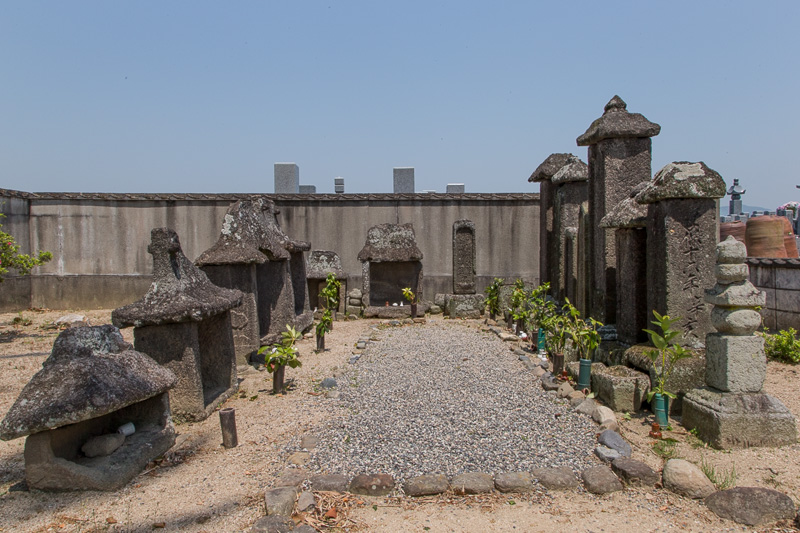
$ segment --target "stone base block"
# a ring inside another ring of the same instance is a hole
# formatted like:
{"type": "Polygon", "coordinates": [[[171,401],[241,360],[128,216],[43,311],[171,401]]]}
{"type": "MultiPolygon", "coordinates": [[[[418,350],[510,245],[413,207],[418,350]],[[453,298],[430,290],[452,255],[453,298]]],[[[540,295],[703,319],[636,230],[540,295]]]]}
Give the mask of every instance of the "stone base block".
{"type": "Polygon", "coordinates": [[[456,318],[479,319],[483,313],[485,306],[485,297],[482,295],[454,295],[447,297],[446,307],[447,313],[451,318],[456,318]]]}
{"type": "Polygon", "coordinates": [[[723,392],[705,387],[691,391],[684,396],[682,423],[688,430],[696,429],[699,438],[717,448],[723,449],[762,446],[781,446],[797,443],[797,430],[794,416],[778,399],[763,393],[737,393],[723,392]]]}
{"type": "Polygon", "coordinates": [[[766,375],[766,358],[764,350],[764,338],[757,336],[735,336],[716,334],[709,334],[706,338],[706,374],[705,380],[707,385],[724,392],[758,392],[762,390],[766,375]]]}
{"type": "Polygon", "coordinates": [[[641,409],[641,405],[650,389],[650,378],[646,374],[625,366],[599,367],[592,366],[592,390],[596,392],[597,396],[607,404],[612,410],[622,412],[635,412],[641,409]]]}

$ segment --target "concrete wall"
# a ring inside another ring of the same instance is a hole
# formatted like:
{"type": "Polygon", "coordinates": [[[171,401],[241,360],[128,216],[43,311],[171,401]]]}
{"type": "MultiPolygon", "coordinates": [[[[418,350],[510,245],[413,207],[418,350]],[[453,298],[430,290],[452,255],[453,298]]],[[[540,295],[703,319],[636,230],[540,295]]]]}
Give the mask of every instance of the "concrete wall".
{"type": "Polygon", "coordinates": [[[766,292],[766,304],[762,312],[764,319],[764,325],[769,331],[774,332],[792,327],[800,332],[800,259],[747,258],[747,263],[750,269],[750,281],[760,290],[766,292]]]}
{"type": "MultiPolygon", "coordinates": [[[[49,250],[55,259],[37,270],[28,278],[9,277],[0,287],[0,311],[12,311],[34,306],[57,309],[115,307],[139,299],[148,289],[153,266],[147,248],[151,228],[166,226],[177,230],[185,254],[193,260],[216,241],[225,211],[233,201],[255,195],[219,194],[97,194],[23,193],[0,189],[0,211],[9,215],[3,222],[5,229],[22,245],[22,251],[49,250]]],[[[479,293],[496,276],[512,280],[519,277],[530,283],[538,283],[539,211],[538,194],[369,194],[267,195],[279,207],[278,221],[292,239],[311,241],[313,250],[331,250],[338,253],[348,277],[348,287],[360,287],[362,271],[356,256],[363,246],[368,228],[379,223],[412,223],[424,258],[424,298],[432,300],[436,292],[452,293],[452,225],[457,219],[471,219],[476,225],[476,280],[479,293]]]]}

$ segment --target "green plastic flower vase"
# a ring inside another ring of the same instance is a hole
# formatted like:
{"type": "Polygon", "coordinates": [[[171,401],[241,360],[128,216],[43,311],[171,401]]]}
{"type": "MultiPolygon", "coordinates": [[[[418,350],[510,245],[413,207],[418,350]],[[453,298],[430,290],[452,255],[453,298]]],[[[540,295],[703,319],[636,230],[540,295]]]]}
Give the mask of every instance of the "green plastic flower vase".
{"type": "Polygon", "coordinates": [[[590,389],[591,379],[591,360],[581,358],[580,361],[578,383],[578,390],[590,389]]]}
{"type": "Polygon", "coordinates": [[[659,393],[655,393],[651,403],[651,409],[655,417],[656,422],[663,428],[668,427],[668,404],[669,398],[666,396],[659,393]]]}

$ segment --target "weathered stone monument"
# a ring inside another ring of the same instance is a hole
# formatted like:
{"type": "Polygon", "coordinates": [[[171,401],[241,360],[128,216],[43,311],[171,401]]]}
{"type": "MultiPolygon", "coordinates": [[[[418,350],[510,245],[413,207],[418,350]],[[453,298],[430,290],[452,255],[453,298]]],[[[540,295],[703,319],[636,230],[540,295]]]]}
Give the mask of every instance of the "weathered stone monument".
{"type": "Polygon", "coordinates": [[[343,313],[345,311],[346,275],[342,267],[340,258],[334,251],[316,251],[312,251],[308,259],[306,273],[308,282],[309,298],[309,303],[310,307],[323,309],[325,303],[319,300],[320,291],[325,288],[328,274],[332,274],[341,284],[339,288],[339,304],[338,308],[332,311],[343,313]]]}
{"type": "Polygon", "coordinates": [[[551,181],[552,176],[564,166],[572,154],[562,153],[554,153],[549,156],[537,167],[529,178],[528,182],[538,182],[540,186],[540,219],[539,230],[540,234],[539,267],[540,271],[539,275],[540,283],[551,282],[555,276],[554,272],[556,267],[552,259],[555,255],[556,241],[554,231],[554,196],[553,192],[555,188],[551,181]]]}
{"type": "Polygon", "coordinates": [[[729,216],[738,215],[742,215],[742,201],[741,196],[746,193],[746,190],[739,185],[739,180],[734,177],[733,184],[726,192],[730,197],[729,206],[729,216]]]}
{"type": "Polygon", "coordinates": [[[567,285],[573,286],[579,275],[577,270],[584,265],[578,265],[576,256],[567,252],[567,240],[570,233],[577,230],[581,206],[588,205],[588,166],[576,156],[570,154],[565,163],[550,179],[552,185],[551,190],[554,195],[553,206],[553,232],[554,246],[549,249],[554,254],[550,259],[552,266],[551,293],[558,301],[564,301],[564,297],[570,297],[570,301],[575,302],[576,293],[567,294],[567,285]]]}
{"type": "Polygon", "coordinates": [[[409,193],[413,194],[415,191],[415,171],[414,167],[395,167],[393,170],[393,193],[409,193]]]}
{"type": "MultiPolygon", "coordinates": [[[[368,317],[396,318],[410,315],[410,309],[402,293],[402,288],[409,287],[415,294],[422,305],[423,254],[418,248],[412,224],[387,224],[375,225],[369,229],[364,247],[358,254],[358,260],[362,262],[362,284],[363,301],[368,304],[363,314],[368,317]],[[400,302],[407,305],[400,306],[400,302]]],[[[420,312],[426,311],[420,306],[420,312]]]]}
{"type": "Polygon", "coordinates": [[[293,163],[274,163],[274,192],[277,194],[295,194],[299,193],[299,168],[297,164],[293,163]]]}
{"type": "Polygon", "coordinates": [[[50,355],[24,388],[0,425],[0,439],[9,440],[28,435],[24,450],[26,480],[29,488],[43,490],[117,490],[142,471],[149,462],[166,452],[175,443],[175,432],[170,416],[169,389],[176,384],[176,375],[126,343],[116,326],[105,325],[67,329],[57,337],[50,355]]]}
{"type": "Polygon", "coordinates": [[[221,233],[216,243],[198,257],[194,264],[200,267],[214,285],[225,288],[239,290],[243,293],[242,304],[230,310],[237,365],[248,365],[251,356],[259,349],[261,340],[257,302],[258,296],[257,267],[267,262],[268,258],[259,248],[262,237],[263,227],[262,200],[240,200],[230,206],[223,220],[221,233]]]}
{"type": "Polygon", "coordinates": [[[797,443],[797,431],[794,415],[778,400],[762,391],[766,373],[766,359],[763,348],[763,338],[753,334],[760,324],[760,315],[756,308],[765,305],[765,294],[757,290],[748,280],[748,268],[745,262],[747,253],[745,245],[730,236],[716,246],[716,285],[706,292],[706,301],[714,307],[710,314],[713,325],[717,331],[706,335],[706,386],[687,393],[684,399],[682,424],[688,429],[696,429],[698,437],[718,448],[761,446],[779,446],[797,443]]]}
{"type": "Polygon", "coordinates": [[[654,178],[636,197],[636,202],[648,205],[647,222],[647,297],[648,317],[650,310],[682,319],[675,325],[682,331],[681,344],[700,349],[707,333],[712,330],[704,299],[704,288],[713,284],[714,250],[717,240],[717,199],[725,195],[725,184],[721,176],[703,163],[673,162],[661,169],[654,178]]]}
{"type": "Polygon", "coordinates": [[[600,223],[609,210],[628,197],[630,190],[638,184],[651,178],[651,137],[659,134],[660,126],[649,121],[641,114],[628,112],[626,103],[618,96],[614,96],[605,106],[603,115],[594,121],[584,134],[577,138],[577,146],[588,146],[589,202],[589,247],[588,260],[590,268],[588,296],[591,316],[605,324],[613,324],[616,318],[616,243],[613,229],[602,227],[600,223]]]}
{"type": "Polygon", "coordinates": [[[649,327],[651,313],[647,305],[647,234],[646,230],[647,218],[647,205],[639,204],[635,199],[636,195],[648,186],[648,182],[642,182],[631,190],[629,197],[618,204],[601,220],[601,227],[615,229],[617,256],[616,268],[617,284],[617,295],[616,318],[617,340],[629,344],[634,344],[648,340],[643,329],[649,327]]]}
{"type": "Polygon", "coordinates": [[[309,242],[293,240],[283,232],[277,220],[278,211],[273,201],[261,198],[260,202],[261,218],[259,249],[268,257],[269,261],[257,267],[258,287],[258,308],[262,346],[279,342],[281,334],[289,324],[299,331],[307,330],[313,323],[313,314],[310,309],[304,253],[312,248],[309,242]]]}
{"type": "Polygon", "coordinates": [[[236,361],[231,322],[230,309],[241,304],[243,296],[241,291],[221,288],[213,285],[205,274],[188,260],[183,253],[176,232],[167,228],[156,228],[151,231],[151,242],[147,250],[153,257],[153,281],[147,293],[141,300],[113,310],[112,321],[118,327],[134,326],[134,343],[136,350],[143,352],[178,375],[178,383],[171,395],[172,410],[177,420],[204,420],[222,402],[238,389],[236,374],[236,361]]]}
{"type": "Polygon", "coordinates": [[[473,222],[469,220],[457,220],[453,226],[453,290],[454,294],[475,294],[476,290],[475,277],[475,262],[476,258],[475,237],[475,226],[473,222]]]}

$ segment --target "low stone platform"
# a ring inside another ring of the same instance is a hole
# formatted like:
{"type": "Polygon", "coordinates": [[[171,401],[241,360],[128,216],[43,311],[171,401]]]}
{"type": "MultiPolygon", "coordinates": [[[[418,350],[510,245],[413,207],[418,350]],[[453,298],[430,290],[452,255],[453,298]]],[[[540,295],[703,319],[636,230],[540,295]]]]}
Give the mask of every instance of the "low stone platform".
{"type": "Polygon", "coordinates": [[[696,429],[699,437],[716,448],[722,449],[761,446],[782,446],[797,443],[797,433],[794,416],[778,399],[763,393],[723,393],[704,386],[685,394],[682,423],[687,430],[696,429]]]}

